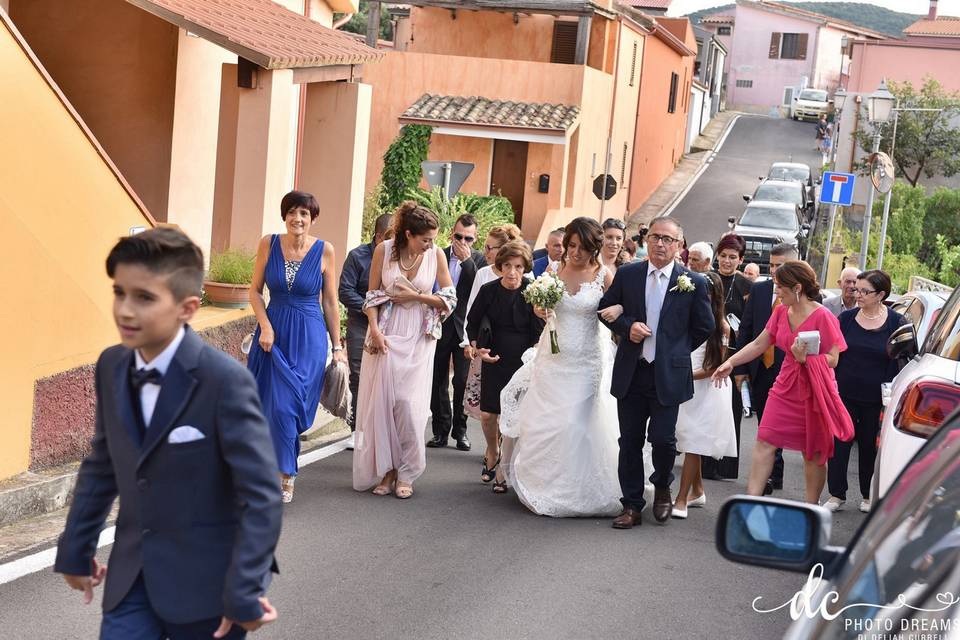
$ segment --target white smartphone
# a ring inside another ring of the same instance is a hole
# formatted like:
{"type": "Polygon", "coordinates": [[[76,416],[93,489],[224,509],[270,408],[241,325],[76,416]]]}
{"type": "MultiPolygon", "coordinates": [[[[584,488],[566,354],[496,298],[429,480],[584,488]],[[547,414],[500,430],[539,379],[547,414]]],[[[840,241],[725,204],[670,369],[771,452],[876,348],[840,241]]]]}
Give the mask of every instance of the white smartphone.
{"type": "Polygon", "coordinates": [[[820,332],[815,330],[813,331],[804,331],[798,333],[797,338],[802,343],[806,344],[807,350],[807,354],[818,355],[820,348],[820,332]]]}

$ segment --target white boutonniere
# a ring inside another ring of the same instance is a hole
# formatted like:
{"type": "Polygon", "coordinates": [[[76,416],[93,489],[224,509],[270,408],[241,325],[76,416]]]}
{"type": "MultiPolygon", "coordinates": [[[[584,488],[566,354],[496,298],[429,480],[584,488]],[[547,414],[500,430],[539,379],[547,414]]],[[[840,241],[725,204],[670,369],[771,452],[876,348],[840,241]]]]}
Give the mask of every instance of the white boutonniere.
{"type": "Polygon", "coordinates": [[[683,274],[678,277],[676,285],[668,291],[690,292],[695,291],[695,285],[690,277],[685,274],[683,274]]]}

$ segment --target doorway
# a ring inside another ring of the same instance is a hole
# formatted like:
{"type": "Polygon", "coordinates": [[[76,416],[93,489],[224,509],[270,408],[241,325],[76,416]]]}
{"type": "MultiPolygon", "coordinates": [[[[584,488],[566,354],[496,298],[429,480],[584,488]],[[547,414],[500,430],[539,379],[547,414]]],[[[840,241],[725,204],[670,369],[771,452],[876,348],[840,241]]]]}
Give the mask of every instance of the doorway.
{"type": "Polygon", "coordinates": [[[518,226],[522,226],[522,216],[524,200],[525,180],[528,150],[528,142],[501,140],[497,139],[494,143],[493,162],[491,174],[490,195],[501,195],[509,200],[515,213],[515,222],[518,226]]]}

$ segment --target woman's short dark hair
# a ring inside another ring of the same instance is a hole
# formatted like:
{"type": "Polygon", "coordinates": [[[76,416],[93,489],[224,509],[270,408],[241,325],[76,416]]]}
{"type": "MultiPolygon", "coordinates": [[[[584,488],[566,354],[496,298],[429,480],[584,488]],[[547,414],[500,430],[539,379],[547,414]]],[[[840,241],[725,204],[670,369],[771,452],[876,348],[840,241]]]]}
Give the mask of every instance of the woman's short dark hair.
{"type": "Polygon", "coordinates": [[[583,250],[591,254],[591,261],[596,262],[603,243],[603,230],[600,224],[596,220],[586,217],[577,217],[567,224],[564,231],[564,235],[562,243],[564,250],[562,261],[565,262],[566,258],[566,253],[571,237],[575,235],[579,238],[580,243],[583,250]]]}
{"type": "Polygon", "coordinates": [[[626,225],[622,220],[615,218],[608,218],[603,222],[601,226],[604,231],[608,229],[613,228],[618,229],[625,234],[626,225]]]}
{"type": "Polygon", "coordinates": [[[798,260],[792,260],[786,262],[778,268],[774,277],[775,282],[781,286],[791,289],[799,284],[805,297],[813,301],[819,300],[820,288],[815,271],[806,262],[798,260]]]}
{"type": "Polygon", "coordinates": [[[495,260],[495,266],[499,271],[507,261],[513,258],[522,258],[524,262],[524,272],[532,271],[533,267],[532,251],[525,241],[515,240],[502,245],[498,251],[495,260]]]}
{"type": "Polygon", "coordinates": [[[393,234],[392,260],[399,260],[400,250],[406,247],[409,242],[406,235],[407,230],[413,236],[421,235],[430,230],[439,229],[439,223],[437,214],[413,201],[405,201],[395,211],[393,219],[393,234]]]}
{"type": "Polygon", "coordinates": [[[319,214],[319,204],[314,196],[309,193],[295,190],[288,193],[282,198],[280,206],[281,219],[285,220],[287,214],[293,210],[301,207],[307,209],[310,213],[311,221],[315,220],[319,214]]]}
{"type": "Polygon", "coordinates": [[[891,279],[889,275],[881,270],[876,269],[863,272],[857,275],[857,279],[867,280],[875,291],[882,292],[883,296],[880,301],[886,300],[891,293],[892,285],[891,279]]]}
{"type": "Polygon", "coordinates": [[[745,254],[746,243],[740,235],[731,233],[723,236],[718,242],[715,251],[715,255],[719,255],[723,250],[732,250],[736,251],[739,257],[743,258],[745,254]]]}
{"type": "Polygon", "coordinates": [[[118,266],[122,264],[134,264],[141,265],[153,273],[167,277],[167,284],[176,300],[180,301],[190,296],[200,296],[204,273],[204,264],[202,250],[178,229],[162,227],[148,230],[138,234],[121,238],[110,252],[106,260],[106,269],[108,277],[113,278],[118,266]]]}

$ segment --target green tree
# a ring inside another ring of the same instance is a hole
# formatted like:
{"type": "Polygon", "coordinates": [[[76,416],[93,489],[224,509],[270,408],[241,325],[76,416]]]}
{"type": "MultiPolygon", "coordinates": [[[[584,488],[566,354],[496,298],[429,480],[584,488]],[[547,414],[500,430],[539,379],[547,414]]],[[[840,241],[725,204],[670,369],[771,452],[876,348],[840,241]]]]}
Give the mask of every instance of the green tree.
{"type": "MultiPolygon", "coordinates": [[[[938,111],[900,111],[897,127],[897,139],[893,158],[898,175],[907,180],[912,186],[916,186],[923,175],[929,178],[939,175],[950,177],[960,172],[960,130],[955,123],[960,114],[960,93],[945,91],[939,82],[928,75],[918,92],[910,82],[898,83],[890,82],[888,88],[897,97],[900,108],[934,109],[938,111]]],[[[854,137],[863,150],[869,153],[873,147],[874,128],[868,124],[854,132],[854,137]]],[[[893,121],[882,126],[881,149],[889,150],[891,146],[893,121]]],[[[867,123],[866,100],[863,101],[861,121],[867,123]]],[[[866,158],[856,166],[862,172],[866,172],[866,158]]]]}
{"type": "MultiPolygon", "coordinates": [[[[914,187],[902,182],[896,182],[893,189],[888,226],[888,250],[895,253],[917,254],[923,243],[926,193],[923,187],[914,187]]],[[[880,210],[876,215],[882,216],[882,200],[880,210]]]]}
{"type": "Polygon", "coordinates": [[[392,209],[398,206],[408,198],[408,192],[419,185],[422,172],[421,164],[427,159],[432,127],[424,125],[405,125],[390,146],[383,157],[384,165],[381,176],[382,191],[380,198],[380,207],[386,209],[392,209]]]}
{"type": "MultiPolygon", "coordinates": [[[[365,35],[367,31],[369,11],[369,0],[360,0],[359,5],[359,12],[355,13],[349,22],[341,28],[343,31],[365,35]]],[[[381,6],[380,19],[380,30],[379,35],[380,39],[385,40],[392,41],[393,37],[393,24],[387,11],[387,7],[384,2],[381,6]]],[[[346,14],[335,14],[334,20],[338,20],[346,14]]]]}

